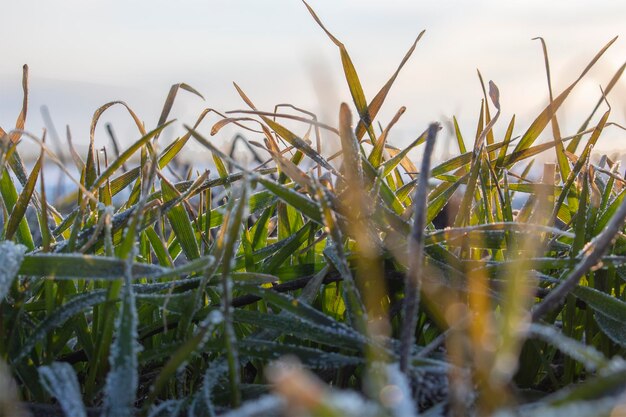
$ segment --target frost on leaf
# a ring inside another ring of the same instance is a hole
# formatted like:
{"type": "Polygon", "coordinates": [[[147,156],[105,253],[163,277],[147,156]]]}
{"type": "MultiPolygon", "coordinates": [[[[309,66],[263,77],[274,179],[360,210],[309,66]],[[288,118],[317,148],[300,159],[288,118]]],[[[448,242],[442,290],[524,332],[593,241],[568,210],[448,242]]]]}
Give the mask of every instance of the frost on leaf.
{"type": "Polygon", "coordinates": [[[66,417],[86,417],[86,411],[81,397],[79,384],[76,375],[72,366],[64,362],[54,362],[48,366],[43,366],[38,369],[40,380],[42,385],[52,396],[56,397],[66,417]]]}
{"type": "Polygon", "coordinates": [[[111,417],[121,417],[132,415],[138,384],[138,361],[137,356],[141,348],[137,340],[137,326],[138,320],[134,293],[131,285],[124,285],[122,305],[116,321],[115,328],[116,337],[112,344],[109,358],[111,370],[107,376],[103,412],[102,416],[111,417]]]}
{"type": "Polygon", "coordinates": [[[8,241],[1,241],[0,246],[0,301],[4,299],[8,292],[18,272],[23,260],[26,250],[25,246],[8,241]]]}

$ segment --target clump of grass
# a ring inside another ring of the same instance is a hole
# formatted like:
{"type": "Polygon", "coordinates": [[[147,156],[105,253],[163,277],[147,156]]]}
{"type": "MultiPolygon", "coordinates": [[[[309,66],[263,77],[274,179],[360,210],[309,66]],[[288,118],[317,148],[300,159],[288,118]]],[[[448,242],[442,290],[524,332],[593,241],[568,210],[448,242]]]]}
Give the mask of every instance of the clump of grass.
{"type": "MultiPolygon", "coordinates": [[[[59,208],[47,198],[43,175],[46,163],[64,164],[45,146],[45,139],[23,131],[28,107],[28,67],[24,67],[24,102],[14,130],[2,131],[0,192],[4,215],[0,251],[0,353],[9,370],[0,374],[3,387],[15,379],[22,399],[36,415],[62,410],[66,415],[245,416],[278,414],[333,416],[490,415],[564,415],[576,409],[579,415],[598,415],[620,410],[626,377],[625,239],[626,193],[618,162],[605,157],[592,164],[591,151],[606,128],[616,128],[606,97],[626,68],[619,68],[581,128],[571,136],[562,136],[556,112],[575,86],[615,40],[608,43],[566,90],[553,95],[545,46],[550,102],[518,138],[513,118],[501,138],[493,129],[500,117],[499,90],[492,81],[485,90],[476,133],[469,151],[460,126],[454,125],[460,154],[431,168],[430,158],[439,126],[434,123],[403,150],[388,144],[402,108],[380,133],[373,123],[402,67],[416,49],[421,33],[387,83],[368,101],[347,50],[307,5],[315,20],[338,48],[356,113],[355,123],[349,105],[341,103],[338,128],[322,123],[311,113],[290,105],[284,113],[260,111],[238,85],[234,85],[250,110],[219,119],[209,132],[215,136],[230,122],[253,132],[249,144],[263,160],[258,166],[243,166],[208,139],[201,124],[212,110],[203,111],[185,134],[164,147],[159,140],[179,90],[202,96],[186,83],[172,86],[157,125],[148,131],[131,108],[122,102],[107,103],[94,113],[87,155],[71,154],[79,174],[69,207],[59,208]],[[98,157],[94,136],[100,116],[113,105],[124,106],[137,125],[139,139],[109,160],[98,157]],[[210,173],[176,172],[173,161],[191,139],[207,147],[215,167],[210,173]],[[36,141],[42,152],[28,173],[17,149],[25,141],[36,141]],[[528,176],[536,154],[554,152],[556,164],[544,164],[541,180],[531,181],[528,176]],[[318,146],[321,129],[342,144],[338,155],[324,155],[318,146]],[[455,216],[445,228],[435,228],[435,219],[456,204],[455,216]],[[419,172],[407,154],[424,143],[426,148],[419,172]],[[538,144],[538,136],[551,124],[553,141],[538,144]],[[304,135],[285,127],[283,119],[299,122],[304,135]],[[515,210],[511,201],[523,194],[523,205],[515,210]]],[[[4,413],[26,413],[14,393],[0,398],[4,413]]]]}

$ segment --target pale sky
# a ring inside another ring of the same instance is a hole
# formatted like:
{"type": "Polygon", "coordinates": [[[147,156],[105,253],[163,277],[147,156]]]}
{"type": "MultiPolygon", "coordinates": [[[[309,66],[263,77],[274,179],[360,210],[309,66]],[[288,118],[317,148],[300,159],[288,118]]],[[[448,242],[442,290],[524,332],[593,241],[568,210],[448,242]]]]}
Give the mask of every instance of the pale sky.
{"type": "MultiPolygon", "coordinates": [[[[111,100],[125,100],[151,128],[155,126],[171,83],[186,82],[204,94],[206,102],[189,94],[180,94],[171,116],[179,120],[178,127],[162,137],[165,142],[181,130],[182,123],[191,124],[205,106],[225,111],[246,108],[231,85],[235,80],[260,109],[271,111],[276,103],[290,103],[316,112],[321,120],[334,125],[341,100],[351,103],[337,49],[310,16],[303,4],[296,0],[167,1],[163,0],[67,0],[52,2],[40,0],[3,1],[0,31],[0,126],[10,130],[21,107],[21,65],[28,63],[31,75],[31,99],[27,130],[39,134],[44,126],[39,108],[46,104],[60,133],[69,123],[76,143],[87,145],[90,120],[95,109],[111,100]]],[[[495,132],[503,132],[512,114],[517,114],[516,134],[521,134],[547,103],[547,87],[540,43],[530,39],[542,35],[548,43],[555,95],[573,81],[599,49],[616,35],[620,37],[568,100],[560,115],[564,136],[574,132],[594,106],[600,91],[626,59],[626,0],[508,1],[313,0],[309,1],[329,30],[346,45],[362,81],[367,99],[371,99],[390,76],[421,29],[427,32],[398,78],[378,119],[385,126],[402,104],[408,109],[392,132],[390,142],[399,146],[406,144],[435,120],[444,122],[456,114],[467,142],[472,141],[482,94],[476,73],[478,67],[486,81],[493,80],[500,88],[503,116],[495,132]]],[[[95,140],[101,145],[108,145],[103,123],[112,122],[120,139],[127,145],[139,137],[121,108],[106,112],[95,140]]],[[[626,79],[622,79],[609,98],[613,111],[611,120],[626,126],[626,79]]],[[[626,133],[614,129],[607,131],[601,149],[626,148],[626,133]]],[[[215,141],[228,141],[235,130],[225,130],[215,141]]],[[[207,134],[216,119],[211,119],[200,129],[207,134]]],[[[446,150],[443,142],[437,147],[440,154],[446,150]]]]}

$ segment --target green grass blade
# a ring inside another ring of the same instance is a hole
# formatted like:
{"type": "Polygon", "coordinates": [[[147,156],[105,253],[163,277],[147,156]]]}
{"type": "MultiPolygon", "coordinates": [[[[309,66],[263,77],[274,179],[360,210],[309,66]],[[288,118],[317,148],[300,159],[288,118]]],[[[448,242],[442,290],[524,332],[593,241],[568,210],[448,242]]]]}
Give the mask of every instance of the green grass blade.
{"type": "Polygon", "coordinates": [[[571,188],[581,172],[594,146],[597,142],[605,126],[611,111],[609,109],[603,116],[594,130],[583,151],[570,173],[570,175],[564,183],[562,190],[557,199],[552,216],[553,220],[555,220],[562,205],[568,196],[571,188]]]}
{"type": "MultiPolygon", "coordinates": [[[[170,208],[167,213],[167,216],[174,233],[180,244],[188,260],[192,260],[200,257],[200,251],[193,227],[183,203],[181,202],[170,208]]],[[[161,179],[161,191],[164,203],[170,201],[177,199],[180,195],[172,184],[163,177],[161,179]]]]}
{"type": "Polygon", "coordinates": [[[291,314],[285,315],[266,314],[256,311],[251,311],[240,309],[236,309],[233,314],[233,320],[238,323],[243,323],[257,327],[261,330],[271,329],[277,332],[281,335],[288,335],[300,338],[300,339],[309,340],[329,346],[354,351],[361,351],[364,342],[362,338],[346,337],[343,332],[335,330],[333,328],[320,325],[314,322],[305,321],[299,316],[295,316],[291,314]]]}
{"type": "Polygon", "coordinates": [[[124,417],[132,415],[139,381],[138,364],[137,356],[141,348],[137,339],[137,332],[138,320],[134,292],[130,282],[130,261],[126,271],[126,283],[122,290],[122,301],[120,310],[116,319],[115,332],[115,337],[110,350],[109,363],[111,369],[107,376],[104,391],[104,414],[111,417],[124,417]]]}
{"type": "Polygon", "coordinates": [[[20,225],[21,222],[26,221],[25,214],[32,197],[41,168],[42,160],[42,155],[37,160],[20,195],[11,212],[5,229],[5,240],[11,240],[20,225]]]}
{"type": "Polygon", "coordinates": [[[622,301],[617,298],[605,293],[589,287],[579,286],[573,290],[573,294],[578,298],[582,300],[594,310],[614,320],[622,323],[626,322],[626,302],[622,301]]]}
{"type": "Polygon", "coordinates": [[[240,385],[240,364],[237,349],[237,340],[232,321],[231,308],[232,292],[231,261],[234,257],[238,246],[238,241],[242,224],[244,220],[244,214],[247,202],[247,192],[248,184],[244,181],[237,199],[233,198],[229,201],[229,210],[217,242],[217,249],[222,252],[222,259],[225,260],[222,270],[222,312],[224,319],[224,342],[229,372],[229,385],[231,396],[231,402],[233,406],[238,406],[241,400],[240,385]]]}
{"type": "Polygon", "coordinates": [[[2,241],[0,244],[0,265],[3,265],[0,269],[0,303],[5,299],[19,271],[24,258],[26,247],[22,245],[16,244],[10,241],[2,241]]]}
{"type": "Polygon", "coordinates": [[[268,191],[272,193],[281,200],[297,209],[301,213],[305,216],[322,225],[322,220],[319,206],[315,201],[310,199],[288,187],[277,183],[267,178],[259,178],[258,182],[264,186],[268,191]]]}
{"type": "Polygon", "coordinates": [[[461,154],[465,154],[467,151],[460,129],[456,117],[453,117],[453,120],[455,135],[457,142],[458,147],[461,154]]]}
{"type": "Polygon", "coordinates": [[[507,128],[503,142],[503,146],[500,149],[497,160],[495,166],[497,168],[501,168],[503,165],[505,159],[509,144],[510,144],[515,123],[515,114],[511,119],[507,128]]]}
{"type": "Polygon", "coordinates": [[[396,155],[387,161],[383,165],[383,176],[387,175],[401,163],[401,162],[413,148],[425,142],[427,135],[427,130],[422,133],[422,134],[396,155]]]}
{"type": "Polygon", "coordinates": [[[172,120],[151,131],[146,134],[127,149],[102,172],[94,182],[90,189],[91,192],[103,185],[110,176],[116,171],[136,152],[140,149],[172,122],[172,120]]]}
{"type": "Polygon", "coordinates": [[[436,197],[428,200],[426,219],[425,224],[427,225],[432,222],[445,206],[450,203],[450,199],[462,183],[463,184],[468,178],[467,174],[456,181],[452,184],[448,185],[443,192],[439,193],[436,197]]]}
{"type": "Polygon", "coordinates": [[[206,342],[207,338],[212,336],[218,324],[222,322],[223,318],[221,313],[217,310],[213,310],[204,321],[199,324],[197,333],[192,337],[184,342],[170,357],[166,364],[165,364],[156,378],[149,396],[145,403],[146,408],[153,404],[157,397],[163,390],[167,382],[175,375],[177,371],[183,364],[191,359],[193,354],[206,342]]]}
{"type": "Polygon", "coordinates": [[[608,365],[608,359],[593,347],[580,342],[564,335],[551,326],[534,323],[529,326],[529,332],[528,336],[538,338],[547,342],[556,347],[565,354],[581,363],[589,372],[593,372],[602,368],[608,365]]]}
{"type": "Polygon", "coordinates": [[[238,348],[242,357],[262,359],[266,361],[276,360],[286,355],[291,355],[296,356],[303,365],[311,368],[328,369],[337,369],[348,366],[356,366],[364,363],[363,356],[350,356],[346,354],[325,351],[320,349],[311,348],[297,345],[254,339],[246,339],[238,342],[238,348]]]}
{"type": "Polygon", "coordinates": [[[63,327],[71,318],[98,304],[104,303],[107,299],[107,293],[103,290],[89,292],[78,295],[74,297],[45,317],[25,340],[13,360],[14,363],[18,363],[28,356],[38,343],[44,341],[48,334],[53,331],[63,327]]]}
{"type": "Polygon", "coordinates": [[[86,417],[87,413],[82,398],[78,379],[74,370],[70,364],[62,362],[55,362],[47,366],[43,366],[38,369],[40,380],[45,389],[53,396],[57,398],[66,417],[86,417]]]}
{"type": "MultiPolygon", "coordinates": [[[[15,186],[7,170],[5,168],[0,177],[0,191],[5,207],[10,214],[14,209],[19,199],[15,186]]],[[[26,246],[29,250],[33,250],[35,246],[32,235],[27,222],[23,215],[19,219],[19,223],[17,231],[17,240],[26,246]]]]}
{"type": "MultiPolygon", "coordinates": [[[[119,280],[124,276],[125,261],[119,259],[100,256],[73,254],[34,254],[25,256],[19,268],[19,274],[38,277],[47,277],[61,279],[86,279],[119,280]]],[[[140,263],[134,263],[131,270],[132,279],[162,275],[166,270],[158,266],[140,263]]]]}

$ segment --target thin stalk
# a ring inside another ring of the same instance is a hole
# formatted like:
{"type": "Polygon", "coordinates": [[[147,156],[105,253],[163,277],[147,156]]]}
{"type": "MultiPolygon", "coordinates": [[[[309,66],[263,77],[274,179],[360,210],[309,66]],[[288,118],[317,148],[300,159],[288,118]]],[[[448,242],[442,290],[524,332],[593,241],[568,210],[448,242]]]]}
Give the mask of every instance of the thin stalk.
{"type": "Polygon", "coordinates": [[[405,281],[404,322],[401,335],[400,358],[400,367],[402,372],[407,373],[411,349],[415,341],[415,330],[417,322],[417,311],[420,300],[421,281],[424,253],[424,232],[427,206],[428,184],[431,158],[434,148],[434,144],[439,125],[433,122],[429,127],[418,184],[414,200],[414,216],[413,225],[408,245],[409,265],[405,281]]]}

